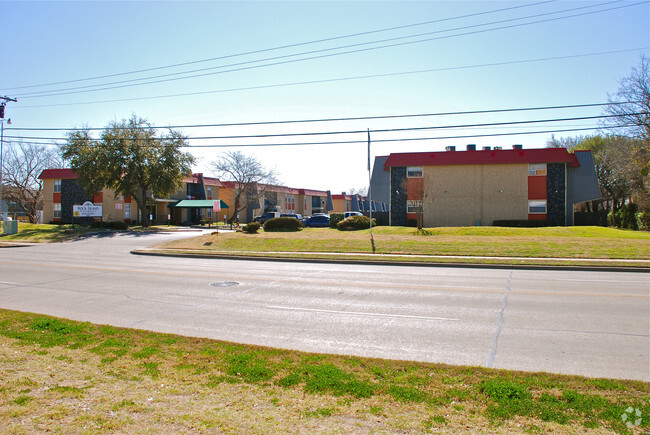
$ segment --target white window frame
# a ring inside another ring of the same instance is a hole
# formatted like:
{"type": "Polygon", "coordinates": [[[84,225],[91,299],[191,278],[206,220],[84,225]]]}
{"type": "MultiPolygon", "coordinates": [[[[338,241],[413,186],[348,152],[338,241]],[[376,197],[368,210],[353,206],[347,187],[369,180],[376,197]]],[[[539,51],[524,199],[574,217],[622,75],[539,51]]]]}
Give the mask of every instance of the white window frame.
{"type": "Polygon", "coordinates": [[[407,169],[407,178],[422,178],[423,176],[423,170],[422,166],[408,166],[407,169]]]}
{"type": "Polygon", "coordinates": [[[53,192],[56,193],[61,193],[61,186],[62,184],[61,179],[55,179],[54,182],[53,192]]]}
{"type": "Polygon", "coordinates": [[[62,216],[62,212],[61,203],[54,203],[53,206],[53,218],[61,218],[62,216]]]}
{"type": "Polygon", "coordinates": [[[528,213],[531,214],[546,214],[547,212],[547,201],[545,200],[529,200],[528,203],[528,213]],[[540,211],[539,208],[542,208],[543,206],[543,211],[540,211]],[[533,210],[534,208],[538,210],[534,211],[533,210]]]}
{"type": "Polygon", "coordinates": [[[417,213],[421,211],[422,204],[422,200],[407,200],[407,213],[417,213]]]}
{"type": "Polygon", "coordinates": [[[547,167],[546,163],[529,163],[528,175],[531,176],[546,176],[547,174],[547,167]]]}

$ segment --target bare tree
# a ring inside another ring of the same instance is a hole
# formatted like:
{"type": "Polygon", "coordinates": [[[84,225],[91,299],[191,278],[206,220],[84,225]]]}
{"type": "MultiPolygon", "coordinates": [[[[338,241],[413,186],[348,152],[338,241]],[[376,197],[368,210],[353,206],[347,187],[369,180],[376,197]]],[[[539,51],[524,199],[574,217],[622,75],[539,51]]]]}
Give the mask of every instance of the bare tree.
{"type": "Polygon", "coordinates": [[[407,213],[409,209],[411,213],[415,213],[417,224],[417,231],[422,234],[428,233],[424,229],[424,217],[425,211],[433,204],[434,200],[429,191],[432,184],[430,179],[426,174],[421,178],[405,178],[402,182],[401,189],[407,193],[407,213]]]}
{"type": "Polygon", "coordinates": [[[650,60],[643,54],[640,64],[632,69],[631,73],[619,81],[619,87],[616,93],[607,97],[610,105],[606,106],[605,114],[616,116],[604,120],[601,126],[615,134],[641,139],[645,141],[650,141],[650,60]]]}
{"type": "Polygon", "coordinates": [[[644,209],[650,211],[650,194],[649,190],[650,182],[650,60],[643,54],[640,64],[632,69],[631,73],[619,82],[619,88],[615,94],[609,96],[610,105],[605,108],[606,115],[615,115],[615,118],[606,118],[601,126],[617,135],[622,135],[639,140],[633,150],[632,161],[635,167],[644,179],[644,187],[637,189],[637,200],[642,203],[644,209]]]}
{"type": "Polygon", "coordinates": [[[212,166],[216,174],[220,179],[230,181],[234,184],[234,202],[235,210],[228,222],[232,223],[240,212],[250,208],[256,209],[260,207],[260,200],[270,185],[277,184],[276,172],[272,169],[267,169],[255,157],[246,155],[238,151],[224,153],[218,160],[212,162],[212,166]]]}
{"type": "Polygon", "coordinates": [[[42,196],[43,182],[38,177],[44,169],[62,167],[59,148],[53,146],[41,145],[21,141],[16,143],[11,143],[6,147],[2,162],[3,187],[2,194],[2,199],[17,206],[20,211],[24,212],[32,223],[36,223],[37,213],[42,196]]]}

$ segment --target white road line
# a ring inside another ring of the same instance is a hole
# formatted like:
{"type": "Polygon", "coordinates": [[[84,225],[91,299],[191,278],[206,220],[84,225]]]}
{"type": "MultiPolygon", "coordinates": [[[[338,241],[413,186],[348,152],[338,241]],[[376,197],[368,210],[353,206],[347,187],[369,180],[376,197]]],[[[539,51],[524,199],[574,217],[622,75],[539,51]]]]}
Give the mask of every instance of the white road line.
{"type": "Polygon", "coordinates": [[[376,317],[402,318],[423,320],[446,321],[460,321],[460,319],[456,318],[435,317],[407,315],[391,314],[376,313],[364,312],[346,311],[332,310],[316,309],[282,306],[268,306],[265,308],[293,311],[298,311],[315,312],[329,314],[337,314],[356,315],[376,317]]]}

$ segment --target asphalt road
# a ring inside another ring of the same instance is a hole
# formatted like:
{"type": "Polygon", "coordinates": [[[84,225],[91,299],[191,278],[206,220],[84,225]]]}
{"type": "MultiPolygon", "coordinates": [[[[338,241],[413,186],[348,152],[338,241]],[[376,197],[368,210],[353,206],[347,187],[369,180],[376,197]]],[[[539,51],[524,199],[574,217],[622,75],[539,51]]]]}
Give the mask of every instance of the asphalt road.
{"type": "Polygon", "coordinates": [[[93,237],[73,242],[0,249],[0,307],[98,323],[307,351],[559,373],[650,381],[650,273],[644,273],[407,266],[280,262],[140,256],[132,255],[130,251],[189,234],[115,235],[108,237],[93,237]]]}

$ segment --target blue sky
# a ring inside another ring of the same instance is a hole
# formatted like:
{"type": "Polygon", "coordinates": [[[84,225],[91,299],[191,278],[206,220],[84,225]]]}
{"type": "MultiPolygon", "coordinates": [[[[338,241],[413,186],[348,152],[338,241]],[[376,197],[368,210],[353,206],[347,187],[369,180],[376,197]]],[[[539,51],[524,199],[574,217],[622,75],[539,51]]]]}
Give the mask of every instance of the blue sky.
{"type": "MultiPolygon", "coordinates": [[[[6,107],[14,129],[96,127],[137,114],[155,125],[191,125],[415,114],[601,103],[650,49],[650,9],[647,1],[549,1],[545,2],[485,1],[298,1],[110,2],[0,1],[2,25],[2,62],[0,66],[0,94],[19,99],[6,107]],[[194,78],[145,84],[132,80],[157,81],[202,74],[194,78]]],[[[187,149],[200,159],[195,169],[211,175],[210,163],[224,151],[239,150],[278,170],[281,183],[296,188],[330,189],[335,193],[367,185],[365,143],[297,146],[222,148],[198,147],[187,149]]],[[[596,116],[602,113],[601,107],[539,111],[294,124],[260,125],[180,129],[190,137],[279,134],[420,128],[596,116]]],[[[524,135],[372,143],[372,156],[399,152],[441,150],[448,145],[504,146],[523,144],[525,148],[543,147],[551,133],[524,135]]],[[[372,141],[508,133],[597,127],[597,119],[528,125],[371,133],[372,141]]],[[[366,133],[339,135],[192,140],[191,145],[221,145],[366,140],[366,133]]],[[[66,132],[5,129],[5,136],[63,137],[66,132]]],[[[591,133],[580,131],[555,134],[564,137],[591,133]]]]}

